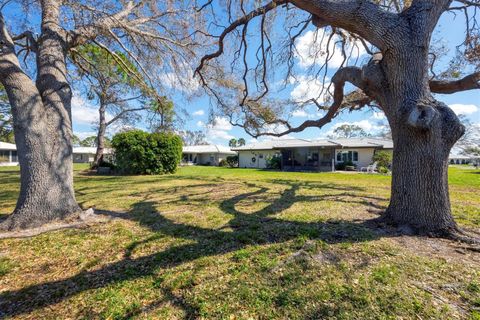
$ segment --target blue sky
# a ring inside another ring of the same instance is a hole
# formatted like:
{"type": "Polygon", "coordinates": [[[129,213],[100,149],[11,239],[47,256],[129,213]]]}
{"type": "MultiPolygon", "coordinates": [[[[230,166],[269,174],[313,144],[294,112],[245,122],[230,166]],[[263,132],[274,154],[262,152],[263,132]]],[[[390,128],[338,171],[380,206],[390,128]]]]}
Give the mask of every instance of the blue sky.
{"type": "MultiPolygon", "coordinates": [[[[197,97],[188,99],[173,89],[166,93],[178,107],[182,107],[188,110],[190,115],[185,124],[184,130],[202,130],[206,132],[208,141],[212,143],[227,145],[230,138],[244,138],[248,141],[253,140],[240,128],[231,126],[225,118],[219,117],[215,125],[208,125],[209,111],[213,107],[208,95],[202,94],[197,97]]],[[[382,114],[366,110],[350,113],[346,112],[342,114],[322,129],[310,128],[301,133],[289,135],[292,137],[312,139],[325,137],[337,126],[342,123],[355,123],[364,128],[367,132],[374,133],[380,129],[378,122],[382,120],[382,114]]],[[[450,50],[450,55],[439,61],[436,66],[437,71],[446,69],[449,59],[455,52],[455,48],[464,38],[464,20],[462,14],[456,17],[452,14],[445,13],[438,24],[433,41],[437,42],[442,41],[450,50]]],[[[72,103],[73,125],[75,134],[83,138],[95,134],[94,123],[98,117],[96,107],[92,101],[88,101],[76,91],[72,103]]],[[[474,123],[480,125],[480,90],[474,90],[448,95],[438,95],[437,98],[451,106],[455,112],[464,114],[474,123]]],[[[299,92],[311,90],[306,77],[302,83],[293,83],[289,86],[290,94],[292,97],[299,92]]],[[[295,113],[292,119],[293,124],[298,124],[310,117],[315,116],[315,112],[308,113],[299,111],[295,113]]],[[[18,8],[12,7],[5,10],[6,19],[14,19],[19,16],[18,8]]],[[[306,34],[298,40],[297,44],[303,40],[308,44],[308,29],[306,34]]],[[[147,130],[147,123],[141,122],[135,126],[147,130]]],[[[297,59],[297,65],[301,75],[301,60],[297,59]]],[[[192,86],[203,92],[196,84],[192,86]]],[[[28,19],[37,19],[35,14],[28,19]]],[[[309,30],[314,29],[310,26],[309,30]]]]}

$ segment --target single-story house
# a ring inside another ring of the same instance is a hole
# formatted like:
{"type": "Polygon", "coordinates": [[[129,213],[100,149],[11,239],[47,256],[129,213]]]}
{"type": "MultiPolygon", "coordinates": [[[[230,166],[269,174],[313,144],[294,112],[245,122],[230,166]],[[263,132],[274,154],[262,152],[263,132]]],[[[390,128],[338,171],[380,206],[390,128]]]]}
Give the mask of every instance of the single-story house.
{"type": "Polygon", "coordinates": [[[0,142],[0,166],[13,166],[18,165],[18,158],[15,144],[0,142]]]}
{"type": "Polygon", "coordinates": [[[334,171],[337,164],[349,161],[353,162],[357,168],[366,167],[372,163],[373,155],[379,150],[384,150],[393,151],[393,143],[391,140],[372,138],[351,138],[347,139],[323,139],[317,140],[295,139],[282,139],[258,142],[250,145],[234,148],[232,150],[237,151],[239,156],[239,168],[267,168],[267,159],[274,156],[281,157],[281,169],[288,171],[334,171]]]}
{"type": "Polygon", "coordinates": [[[227,147],[219,145],[195,145],[193,146],[184,146],[182,153],[182,165],[207,165],[218,166],[221,160],[225,159],[229,156],[238,154],[227,147]]]}
{"type": "Polygon", "coordinates": [[[450,154],[449,157],[449,163],[452,164],[471,164],[480,163],[480,157],[470,155],[466,155],[450,154]]]}
{"type": "MultiPolygon", "coordinates": [[[[96,147],[74,147],[73,150],[73,162],[76,163],[92,163],[94,160],[97,149],[96,147]]],[[[110,161],[113,154],[113,149],[109,148],[105,148],[104,151],[104,158],[106,161],[110,161]]]]}
{"type": "MultiPolygon", "coordinates": [[[[0,142],[0,166],[13,166],[18,165],[18,159],[16,146],[17,145],[3,142],[0,142]]],[[[73,163],[89,163],[93,162],[96,151],[96,147],[73,147],[73,163]]],[[[107,148],[103,151],[105,155],[112,155],[114,150],[107,148]]]]}

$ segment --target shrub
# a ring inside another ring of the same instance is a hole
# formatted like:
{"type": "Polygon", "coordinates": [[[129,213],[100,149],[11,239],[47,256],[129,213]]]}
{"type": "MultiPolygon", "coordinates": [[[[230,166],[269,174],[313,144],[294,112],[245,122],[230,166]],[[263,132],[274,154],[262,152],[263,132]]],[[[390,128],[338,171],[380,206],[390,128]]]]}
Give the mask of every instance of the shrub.
{"type": "Polygon", "coordinates": [[[181,159],[182,153],[182,141],[180,137],[172,133],[149,133],[139,130],[134,130],[121,133],[115,135],[112,140],[112,145],[115,150],[116,166],[120,173],[131,174],[157,174],[174,173],[181,159]]]}
{"type": "Polygon", "coordinates": [[[232,167],[237,167],[238,165],[238,155],[234,155],[232,156],[227,156],[226,161],[229,167],[234,168],[232,167]]]}
{"type": "Polygon", "coordinates": [[[115,165],[113,163],[105,161],[102,160],[98,166],[101,167],[107,167],[111,169],[115,169],[115,165]]]}
{"type": "Polygon", "coordinates": [[[354,163],[351,161],[346,161],[336,164],[335,169],[338,170],[346,170],[347,165],[348,166],[352,166],[355,167],[354,163]]]}
{"type": "Polygon", "coordinates": [[[229,165],[226,159],[222,159],[219,163],[220,168],[221,167],[225,167],[229,166],[229,165]]]}
{"type": "Polygon", "coordinates": [[[389,172],[388,168],[381,166],[379,166],[377,170],[378,170],[379,173],[383,174],[387,174],[389,172]]]}
{"type": "Polygon", "coordinates": [[[379,151],[374,154],[373,158],[372,158],[374,162],[377,162],[377,166],[380,167],[388,168],[391,164],[392,160],[392,153],[387,151],[379,151]]]}
{"type": "Polygon", "coordinates": [[[271,156],[268,156],[266,160],[266,162],[267,168],[272,169],[280,169],[281,167],[281,156],[279,155],[275,155],[271,156]]]}

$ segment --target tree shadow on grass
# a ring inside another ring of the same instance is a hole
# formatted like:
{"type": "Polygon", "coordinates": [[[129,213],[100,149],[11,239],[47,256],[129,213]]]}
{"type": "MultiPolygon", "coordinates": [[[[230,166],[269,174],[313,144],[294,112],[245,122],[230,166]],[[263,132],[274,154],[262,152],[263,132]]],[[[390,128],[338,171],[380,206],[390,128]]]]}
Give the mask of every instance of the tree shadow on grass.
{"type": "MultiPolygon", "coordinates": [[[[353,222],[347,221],[306,222],[285,220],[272,216],[289,208],[297,201],[321,201],[335,197],[348,196],[350,200],[365,204],[365,197],[360,197],[342,187],[329,184],[323,186],[334,193],[317,196],[297,195],[298,190],[306,185],[285,182],[288,188],[266,206],[252,213],[245,213],[237,209],[238,203],[257,197],[272,198],[267,194],[269,188],[248,184],[254,191],[243,193],[222,201],[219,206],[224,213],[232,216],[231,220],[219,229],[210,229],[176,222],[167,218],[156,210],[157,202],[149,200],[147,195],[143,201],[136,202],[129,213],[118,213],[105,211],[100,213],[137,222],[155,232],[153,236],[130,244],[126,249],[122,260],[104,266],[97,270],[80,272],[69,278],[30,286],[19,290],[5,291],[0,294],[0,317],[17,316],[60,302],[82,292],[106,287],[113,284],[155,275],[161,269],[168,269],[199,258],[220,255],[242,249],[249,245],[261,245],[287,242],[300,236],[310,239],[320,239],[328,243],[357,242],[369,241],[384,235],[374,231],[368,221],[353,222]],[[154,241],[164,236],[191,240],[195,243],[173,246],[163,251],[132,259],[132,254],[138,246],[154,241]]],[[[160,286],[164,297],[171,303],[181,308],[189,319],[199,317],[200,307],[188,303],[181,297],[176,296],[173,290],[160,286]]],[[[155,309],[165,301],[161,300],[144,307],[139,307],[123,316],[127,318],[155,309]]],[[[315,188],[322,185],[308,184],[309,187],[315,188]]],[[[276,180],[277,185],[283,183],[276,180]]]]}

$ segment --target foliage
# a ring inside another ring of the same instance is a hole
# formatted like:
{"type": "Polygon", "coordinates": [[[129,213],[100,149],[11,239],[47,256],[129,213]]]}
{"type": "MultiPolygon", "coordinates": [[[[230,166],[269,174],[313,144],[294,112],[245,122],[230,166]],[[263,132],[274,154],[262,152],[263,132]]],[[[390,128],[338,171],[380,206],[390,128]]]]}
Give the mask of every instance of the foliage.
{"type": "Polygon", "coordinates": [[[333,133],[334,134],[329,136],[329,138],[348,138],[361,137],[365,137],[369,136],[365,130],[360,127],[360,126],[352,124],[343,124],[334,129],[333,133]]]}
{"type": "Polygon", "coordinates": [[[373,155],[372,159],[375,163],[376,161],[378,167],[389,168],[392,162],[392,156],[393,158],[392,152],[386,151],[378,151],[373,155]]]}
{"type": "Polygon", "coordinates": [[[229,147],[233,148],[237,147],[237,139],[233,138],[229,140],[229,147]]]}
{"type": "Polygon", "coordinates": [[[187,146],[200,145],[206,145],[209,143],[206,141],[206,137],[204,132],[199,130],[197,131],[193,131],[188,130],[184,131],[180,131],[179,134],[182,139],[183,143],[183,145],[187,146]]]}
{"type": "Polygon", "coordinates": [[[465,155],[467,155],[480,156],[480,146],[476,147],[474,146],[470,146],[472,147],[467,147],[461,152],[465,155]]]}
{"type": "Polygon", "coordinates": [[[281,169],[281,156],[279,155],[275,155],[271,156],[267,156],[266,161],[266,165],[268,169],[277,169],[275,170],[281,169]]]}
{"type": "Polygon", "coordinates": [[[11,143],[15,143],[12,122],[11,108],[8,99],[7,95],[3,86],[0,83],[0,141],[5,142],[11,143]]]}
{"type": "Polygon", "coordinates": [[[233,148],[238,147],[244,146],[246,143],[244,138],[239,138],[238,140],[234,138],[233,138],[229,140],[229,147],[233,148]]]}
{"type": "Polygon", "coordinates": [[[152,99],[150,102],[150,111],[154,116],[151,121],[150,120],[152,129],[156,132],[162,132],[173,131],[175,127],[176,114],[173,102],[165,97],[162,97],[157,99],[152,99]]]}
{"type": "Polygon", "coordinates": [[[115,150],[116,165],[120,173],[131,174],[157,174],[174,173],[181,159],[182,153],[182,142],[180,137],[172,133],[149,133],[139,130],[134,130],[116,134],[112,140],[112,145],[115,150]]]}
{"type": "Polygon", "coordinates": [[[225,167],[229,166],[229,165],[226,159],[222,159],[219,163],[220,168],[221,167],[225,167]]]}
{"type": "Polygon", "coordinates": [[[382,174],[386,174],[390,171],[389,170],[387,167],[383,166],[379,166],[377,169],[378,172],[382,174]]]}
{"type": "Polygon", "coordinates": [[[227,156],[226,161],[229,167],[233,168],[234,167],[238,167],[238,164],[239,160],[238,155],[233,155],[231,156],[227,156]]]}
{"type": "Polygon", "coordinates": [[[343,162],[338,163],[335,165],[335,169],[338,170],[346,170],[346,167],[349,166],[355,166],[353,162],[351,161],[345,161],[343,162]]]}
{"type": "Polygon", "coordinates": [[[80,141],[80,146],[83,147],[97,147],[97,137],[95,136],[90,136],[80,141]]]}
{"type": "MultiPolygon", "coordinates": [[[[97,137],[95,136],[90,136],[82,140],[81,140],[76,136],[74,136],[73,139],[73,144],[82,147],[97,147],[97,137]]],[[[111,141],[108,137],[104,137],[104,147],[108,147],[107,148],[111,147],[111,141]]]]}

